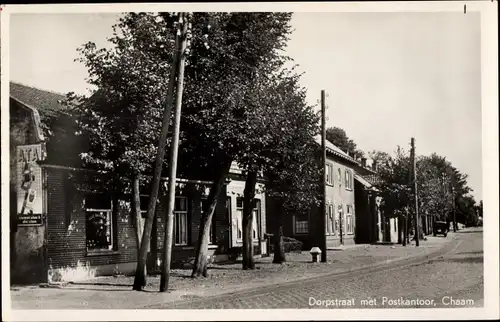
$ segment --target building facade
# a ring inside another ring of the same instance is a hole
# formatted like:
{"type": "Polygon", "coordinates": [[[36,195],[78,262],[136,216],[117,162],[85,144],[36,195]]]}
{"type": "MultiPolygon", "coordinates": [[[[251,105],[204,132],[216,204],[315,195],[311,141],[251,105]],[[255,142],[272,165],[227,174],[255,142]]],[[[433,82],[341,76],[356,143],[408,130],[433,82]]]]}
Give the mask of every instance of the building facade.
{"type": "MultiPolygon", "coordinates": [[[[301,214],[295,214],[290,218],[285,216],[284,232],[285,236],[290,236],[303,242],[306,249],[319,243],[318,236],[326,235],[327,248],[337,247],[341,245],[349,245],[357,242],[357,207],[355,197],[355,176],[357,172],[367,173],[371,173],[371,170],[361,167],[360,163],[327,140],[326,145],[327,154],[326,167],[326,180],[325,184],[326,190],[326,212],[323,219],[320,207],[312,207],[309,212],[301,214]],[[321,220],[325,220],[326,227],[324,231],[319,230],[321,220]]],[[[320,144],[321,140],[317,137],[316,141],[320,144]]]]}
{"type": "MultiPolygon", "coordinates": [[[[46,141],[47,119],[61,119],[63,115],[59,111],[63,95],[11,83],[10,118],[10,219],[11,283],[26,284],[52,281],[85,279],[96,275],[131,274],[135,272],[137,257],[137,229],[131,208],[131,195],[114,193],[101,183],[109,179],[107,174],[63,164],[53,164],[54,144],[59,144],[60,140],[46,141]]],[[[212,182],[195,180],[178,179],[176,183],[176,197],[174,209],[174,229],[172,259],[172,267],[188,267],[193,263],[200,229],[201,213],[212,182]]],[[[213,216],[211,232],[209,239],[209,255],[214,262],[228,260],[233,249],[242,246],[241,198],[244,186],[244,177],[233,166],[230,177],[221,193],[213,216]]],[[[167,199],[159,196],[148,252],[148,273],[156,273],[160,269],[163,253],[167,199]]],[[[259,182],[254,204],[254,244],[257,254],[265,254],[267,248],[263,237],[266,232],[266,206],[263,182],[259,182]]],[[[142,186],[140,199],[141,217],[138,222],[143,228],[149,199],[147,186],[142,186]]],[[[167,179],[162,177],[162,185],[166,185],[167,179]]]]}

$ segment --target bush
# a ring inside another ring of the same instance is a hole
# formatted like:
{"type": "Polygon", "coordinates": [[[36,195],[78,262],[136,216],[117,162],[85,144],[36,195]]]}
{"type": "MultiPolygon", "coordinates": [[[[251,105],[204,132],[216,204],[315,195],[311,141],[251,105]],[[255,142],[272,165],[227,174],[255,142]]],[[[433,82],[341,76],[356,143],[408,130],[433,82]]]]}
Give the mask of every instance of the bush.
{"type": "MultiPolygon", "coordinates": [[[[283,237],[283,245],[285,253],[295,252],[299,252],[303,250],[304,244],[304,243],[296,239],[289,237],[283,237]]],[[[274,244],[270,244],[270,249],[271,253],[274,253],[274,244]]]]}

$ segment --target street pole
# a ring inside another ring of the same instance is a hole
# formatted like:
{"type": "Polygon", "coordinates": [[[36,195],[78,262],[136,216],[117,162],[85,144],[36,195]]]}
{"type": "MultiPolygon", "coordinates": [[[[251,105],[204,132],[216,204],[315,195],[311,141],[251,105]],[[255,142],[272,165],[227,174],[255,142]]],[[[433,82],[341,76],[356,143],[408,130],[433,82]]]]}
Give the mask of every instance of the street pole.
{"type": "Polygon", "coordinates": [[[452,184],[452,188],[451,186],[452,192],[452,207],[453,215],[453,230],[455,233],[457,228],[456,217],[455,200],[455,193],[453,183],[452,184]]]}
{"type": "Polygon", "coordinates": [[[418,207],[417,174],[416,168],[415,145],[415,139],[411,137],[411,155],[412,171],[412,175],[413,179],[412,182],[412,186],[414,197],[414,213],[415,226],[414,224],[415,230],[415,238],[417,248],[419,245],[419,216],[418,207]]]}
{"type": "Polygon", "coordinates": [[[173,135],[170,153],[169,163],[168,192],[167,221],[165,226],[163,262],[161,274],[160,287],[160,292],[166,292],[168,288],[173,238],[174,211],[175,201],[175,191],[179,138],[181,113],[183,89],[184,71],[188,38],[190,13],[180,13],[180,36],[181,42],[180,47],[176,96],[173,129],[173,135]]]}
{"type": "Polygon", "coordinates": [[[318,234],[321,241],[320,246],[321,251],[322,249],[321,258],[321,262],[327,262],[327,253],[326,230],[326,218],[327,214],[326,199],[326,179],[327,175],[326,168],[326,115],[325,90],[321,90],[321,118],[322,134],[321,138],[322,146],[322,183],[321,181],[322,192],[320,230],[321,234],[318,234]]]}
{"type": "MultiPolygon", "coordinates": [[[[169,81],[167,90],[165,107],[158,147],[158,151],[156,156],[155,163],[154,172],[146,220],[140,248],[139,255],[134,282],[133,289],[139,291],[145,287],[146,283],[146,272],[144,268],[146,265],[146,260],[148,249],[149,240],[151,239],[151,233],[153,225],[155,211],[162,171],[169,126],[173,101],[173,94],[178,62],[178,49],[180,38],[178,34],[175,35],[175,44],[172,65],[170,69],[169,81]]],[[[154,251],[156,254],[156,249],[154,251]]]]}

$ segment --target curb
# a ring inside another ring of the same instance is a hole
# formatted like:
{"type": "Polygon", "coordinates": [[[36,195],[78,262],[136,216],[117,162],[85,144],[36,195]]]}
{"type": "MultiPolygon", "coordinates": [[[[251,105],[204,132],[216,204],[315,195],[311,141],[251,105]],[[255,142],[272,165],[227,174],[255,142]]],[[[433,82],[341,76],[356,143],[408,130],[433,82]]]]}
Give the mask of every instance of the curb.
{"type": "Polygon", "coordinates": [[[263,285],[240,289],[241,290],[233,290],[221,293],[211,296],[204,296],[196,297],[196,299],[174,300],[166,303],[152,304],[137,307],[135,308],[148,309],[152,309],[160,307],[170,309],[174,309],[178,306],[210,300],[223,299],[228,297],[250,293],[260,290],[264,292],[268,288],[272,288],[278,285],[284,286],[294,284],[299,282],[303,283],[309,280],[315,280],[322,277],[332,277],[346,275],[353,273],[360,272],[364,270],[372,270],[389,265],[410,260],[409,262],[395,268],[398,268],[413,265],[419,262],[439,257],[457,248],[461,241],[461,240],[452,247],[453,241],[457,239],[455,235],[435,250],[426,254],[411,255],[382,261],[371,264],[359,266],[354,268],[335,272],[323,273],[310,277],[303,277],[284,282],[276,282],[263,285]]]}
{"type": "Polygon", "coordinates": [[[65,287],[70,283],[68,282],[48,282],[50,283],[45,283],[39,284],[39,287],[42,288],[57,288],[61,289],[65,287]]]}

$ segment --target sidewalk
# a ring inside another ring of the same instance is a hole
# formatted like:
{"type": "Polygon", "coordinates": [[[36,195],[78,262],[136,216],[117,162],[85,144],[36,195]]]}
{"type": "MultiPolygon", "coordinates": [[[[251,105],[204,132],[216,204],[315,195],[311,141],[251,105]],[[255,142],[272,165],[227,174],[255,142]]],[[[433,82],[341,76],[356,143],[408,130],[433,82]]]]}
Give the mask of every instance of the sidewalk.
{"type": "Polygon", "coordinates": [[[129,309],[170,302],[220,294],[254,288],[261,286],[281,283],[324,275],[335,274],[346,272],[370,266],[375,266],[404,259],[432,254],[455,240],[456,234],[451,233],[447,238],[429,236],[427,241],[421,241],[420,247],[415,247],[413,242],[408,246],[404,247],[400,245],[357,245],[353,247],[346,247],[342,250],[329,250],[327,254],[327,263],[311,263],[311,255],[307,252],[287,254],[287,261],[284,265],[272,264],[272,257],[268,257],[256,259],[256,270],[241,270],[241,263],[212,264],[209,269],[209,278],[195,279],[190,278],[191,270],[172,270],[170,281],[170,288],[168,293],[159,293],[159,276],[149,276],[145,292],[132,291],[133,277],[124,276],[120,277],[101,277],[84,282],[77,282],[66,285],[60,288],[42,288],[38,286],[16,287],[11,287],[12,309],[129,309]]]}

